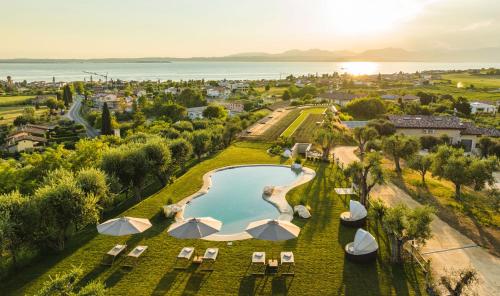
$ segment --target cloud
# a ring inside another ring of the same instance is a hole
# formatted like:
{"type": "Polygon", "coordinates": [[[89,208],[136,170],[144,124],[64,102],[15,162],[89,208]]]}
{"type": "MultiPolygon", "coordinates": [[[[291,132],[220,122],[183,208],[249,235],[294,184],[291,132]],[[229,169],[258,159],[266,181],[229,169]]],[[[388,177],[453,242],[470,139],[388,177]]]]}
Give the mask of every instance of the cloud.
{"type": "Polygon", "coordinates": [[[460,31],[474,31],[480,29],[489,27],[493,25],[494,24],[494,20],[489,19],[491,20],[486,20],[469,24],[466,26],[460,29],[460,31]]]}

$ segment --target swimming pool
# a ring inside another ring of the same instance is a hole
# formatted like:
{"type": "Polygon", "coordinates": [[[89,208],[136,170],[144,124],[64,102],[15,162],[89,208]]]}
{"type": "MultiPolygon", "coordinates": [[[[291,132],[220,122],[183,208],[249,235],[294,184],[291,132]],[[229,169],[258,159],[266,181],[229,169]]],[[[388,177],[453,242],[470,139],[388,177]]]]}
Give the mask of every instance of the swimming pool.
{"type": "Polygon", "coordinates": [[[264,219],[276,219],[280,216],[280,212],[276,206],[265,200],[262,196],[264,186],[288,186],[293,184],[305,174],[301,171],[293,171],[290,167],[280,166],[256,165],[254,166],[245,166],[228,168],[215,171],[211,174],[211,184],[208,192],[191,200],[185,207],[183,215],[184,218],[198,217],[210,217],[219,220],[223,223],[220,235],[229,235],[244,232],[248,224],[253,221],[264,219]]]}

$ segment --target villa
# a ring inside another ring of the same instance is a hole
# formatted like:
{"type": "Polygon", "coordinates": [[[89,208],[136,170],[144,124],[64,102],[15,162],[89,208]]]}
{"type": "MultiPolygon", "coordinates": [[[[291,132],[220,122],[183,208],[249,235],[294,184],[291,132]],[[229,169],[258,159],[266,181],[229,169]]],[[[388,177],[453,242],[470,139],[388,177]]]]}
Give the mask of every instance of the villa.
{"type": "Polygon", "coordinates": [[[462,122],[457,116],[440,116],[418,115],[390,115],[389,119],[394,125],[398,133],[408,136],[420,137],[425,136],[432,136],[436,137],[447,136],[452,144],[461,144],[466,152],[470,152],[477,153],[477,144],[481,136],[496,137],[500,137],[500,131],[496,129],[484,128],[478,127],[469,122],[462,122]]]}
{"type": "Polygon", "coordinates": [[[208,106],[204,106],[200,107],[196,107],[188,108],[187,111],[188,116],[191,120],[195,119],[199,119],[203,118],[203,112],[207,107],[208,106]]]}
{"type": "Polygon", "coordinates": [[[482,113],[487,113],[496,114],[497,110],[497,107],[494,105],[484,103],[480,102],[472,102],[471,104],[470,102],[471,110],[471,114],[482,113]]]}
{"type": "Polygon", "coordinates": [[[31,124],[27,124],[20,127],[14,132],[5,138],[5,144],[2,150],[12,153],[17,153],[27,151],[32,151],[41,145],[45,145],[48,141],[47,138],[47,134],[51,128],[47,126],[37,125],[31,124]]]}

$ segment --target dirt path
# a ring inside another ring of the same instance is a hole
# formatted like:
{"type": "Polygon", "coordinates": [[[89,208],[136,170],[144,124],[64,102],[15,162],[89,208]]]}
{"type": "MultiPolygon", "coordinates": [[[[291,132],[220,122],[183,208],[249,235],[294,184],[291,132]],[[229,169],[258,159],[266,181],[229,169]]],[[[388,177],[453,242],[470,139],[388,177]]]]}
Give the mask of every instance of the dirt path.
{"type": "MultiPolygon", "coordinates": [[[[422,250],[423,256],[431,260],[431,266],[436,276],[444,274],[446,270],[451,268],[455,269],[469,267],[473,267],[478,271],[480,282],[477,291],[479,295],[500,295],[500,259],[489,253],[484,249],[443,221],[436,216],[431,225],[433,236],[427,243],[422,250]]],[[[404,203],[411,208],[421,206],[421,204],[414,200],[402,190],[391,183],[375,187],[370,195],[381,199],[390,206],[400,203],[404,203]]],[[[358,159],[354,153],[356,147],[338,147],[334,149],[335,156],[345,165],[358,159]]]]}
{"type": "Polygon", "coordinates": [[[269,128],[278,122],[290,112],[290,109],[278,109],[264,118],[264,120],[260,120],[256,123],[247,129],[250,135],[253,136],[260,136],[264,134],[269,128]]]}

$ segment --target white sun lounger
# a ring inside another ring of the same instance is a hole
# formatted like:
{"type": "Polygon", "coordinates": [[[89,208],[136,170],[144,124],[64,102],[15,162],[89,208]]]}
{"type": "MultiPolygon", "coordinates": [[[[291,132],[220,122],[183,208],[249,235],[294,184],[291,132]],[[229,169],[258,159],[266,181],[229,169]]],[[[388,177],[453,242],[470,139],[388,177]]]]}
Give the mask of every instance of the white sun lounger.
{"type": "Polygon", "coordinates": [[[293,252],[281,252],[280,257],[280,261],[281,269],[280,271],[282,275],[294,275],[294,264],[295,266],[294,256],[293,252]]]}
{"type": "Polygon", "coordinates": [[[213,265],[214,265],[218,255],[219,249],[217,248],[208,248],[205,252],[204,256],[202,258],[202,264],[201,269],[203,270],[212,271],[213,269],[213,265]]]}
{"type": "Polygon", "coordinates": [[[264,275],[266,270],[266,253],[264,252],[253,252],[252,256],[251,267],[251,273],[254,275],[264,275]]]}
{"type": "Polygon", "coordinates": [[[126,259],[122,265],[123,266],[129,267],[133,267],[138,264],[138,260],[141,255],[147,250],[148,246],[137,246],[128,254],[126,259]]]}
{"type": "Polygon", "coordinates": [[[101,263],[103,265],[107,265],[111,266],[114,262],[115,259],[126,249],[127,245],[123,245],[117,244],[110,250],[105,254],[103,259],[101,263]],[[107,260],[107,258],[111,258],[111,260],[107,260]]]}
{"type": "Polygon", "coordinates": [[[193,247],[184,247],[180,252],[177,257],[174,265],[174,269],[187,269],[189,265],[190,261],[194,254],[195,250],[195,248],[193,247]],[[185,261],[185,264],[181,265],[178,264],[179,261],[185,261]]]}

